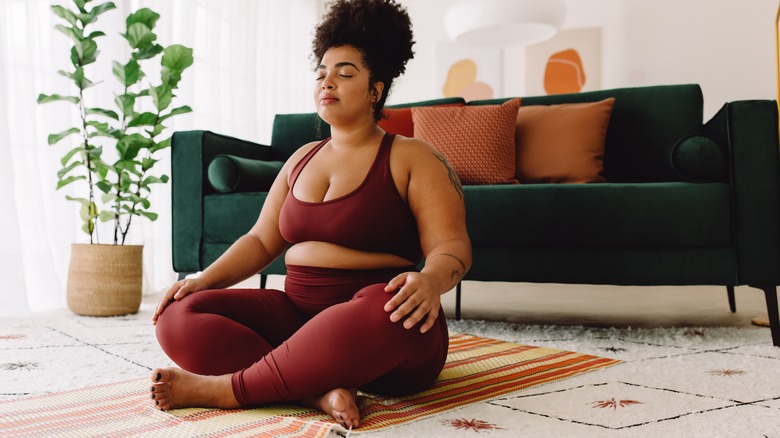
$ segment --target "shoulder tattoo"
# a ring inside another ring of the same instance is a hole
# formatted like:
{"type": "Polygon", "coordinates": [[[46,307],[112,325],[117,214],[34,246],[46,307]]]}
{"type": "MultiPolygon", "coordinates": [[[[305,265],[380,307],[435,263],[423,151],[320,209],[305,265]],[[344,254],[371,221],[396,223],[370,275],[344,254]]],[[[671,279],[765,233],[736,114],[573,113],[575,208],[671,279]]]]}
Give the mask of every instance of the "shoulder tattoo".
{"type": "Polygon", "coordinates": [[[434,156],[439,160],[440,160],[447,170],[449,179],[451,184],[455,189],[461,199],[464,199],[464,192],[460,180],[455,171],[448,162],[446,158],[442,154],[438,152],[433,152],[434,156]]]}

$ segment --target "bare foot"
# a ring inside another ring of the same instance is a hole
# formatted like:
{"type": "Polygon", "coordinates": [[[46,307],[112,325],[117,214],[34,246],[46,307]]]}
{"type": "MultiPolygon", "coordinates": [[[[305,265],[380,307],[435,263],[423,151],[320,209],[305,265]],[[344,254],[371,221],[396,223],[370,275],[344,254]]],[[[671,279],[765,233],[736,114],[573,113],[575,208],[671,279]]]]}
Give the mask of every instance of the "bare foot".
{"type": "Polygon", "coordinates": [[[241,407],[233,394],[230,374],[219,376],[204,376],[188,372],[178,368],[162,368],[153,370],[152,375],[151,397],[158,409],[163,410],[190,407],[212,407],[226,409],[231,409],[241,407]]]}
{"type": "Polygon", "coordinates": [[[357,406],[357,393],[356,389],[347,389],[339,388],[330,391],[318,397],[314,397],[301,401],[306,405],[320,410],[325,413],[333,416],[333,418],[346,428],[355,427],[359,426],[360,417],[359,410],[357,406]]]}

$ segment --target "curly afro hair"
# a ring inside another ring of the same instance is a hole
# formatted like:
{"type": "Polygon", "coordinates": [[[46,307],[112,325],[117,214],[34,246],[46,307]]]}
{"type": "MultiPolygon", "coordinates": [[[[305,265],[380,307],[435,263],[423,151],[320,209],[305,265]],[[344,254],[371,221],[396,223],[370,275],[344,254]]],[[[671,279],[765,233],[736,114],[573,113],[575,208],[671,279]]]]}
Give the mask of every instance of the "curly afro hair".
{"type": "Polygon", "coordinates": [[[378,82],[384,82],[384,89],[378,101],[373,108],[375,121],[379,121],[383,115],[382,110],[392,84],[393,80],[405,72],[406,64],[414,55],[412,48],[414,42],[410,18],[405,7],[392,0],[336,0],[328,4],[328,10],[320,24],[316,28],[313,43],[313,55],[316,61],[320,61],[329,48],[347,45],[352,46],[361,52],[364,63],[371,73],[370,86],[378,82]]]}

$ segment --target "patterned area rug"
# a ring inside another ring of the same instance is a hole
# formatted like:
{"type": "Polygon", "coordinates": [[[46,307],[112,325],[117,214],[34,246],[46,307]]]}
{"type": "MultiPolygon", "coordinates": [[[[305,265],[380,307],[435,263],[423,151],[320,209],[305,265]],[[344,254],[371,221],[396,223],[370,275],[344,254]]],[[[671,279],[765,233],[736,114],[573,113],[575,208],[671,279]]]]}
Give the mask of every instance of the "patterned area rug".
{"type": "MultiPolygon", "coordinates": [[[[755,327],[600,328],[590,327],[545,326],[464,320],[448,321],[451,331],[523,345],[540,345],[553,349],[619,359],[621,364],[538,385],[367,434],[371,438],[470,438],[558,437],[563,436],[609,438],[684,437],[761,437],[780,438],[780,386],[777,378],[780,367],[780,348],[772,347],[768,329],[755,327]]],[[[145,383],[138,390],[146,392],[146,378],[154,367],[173,365],[158,347],[150,321],[152,305],[143,304],[140,314],[113,318],[85,318],[63,311],[23,318],[0,318],[0,400],[36,402],[56,393],[125,382],[129,385],[145,383]]],[[[179,417],[152,411],[143,398],[131,398],[123,411],[136,418],[145,415],[146,421],[185,423],[181,416],[207,417],[221,412],[208,410],[176,411],[179,417]]],[[[307,423],[297,423],[280,414],[274,426],[279,434],[301,434],[307,427],[312,435],[325,434],[330,423],[317,430],[316,417],[307,423]]],[[[0,404],[0,436],[8,435],[6,425],[10,423],[9,404],[0,404]]],[[[116,421],[117,412],[95,412],[89,422],[116,421]]],[[[327,438],[347,435],[341,428],[332,428],[327,438]]],[[[82,430],[71,430],[72,436],[85,436],[82,430]]],[[[182,428],[182,435],[196,435],[182,428]]]]}
{"type": "MultiPolygon", "coordinates": [[[[333,427],[342,428],[328,417],[316,411],[283,404],[248,410],[181,409],[166,413],[155,410],[148,399],[148,378],[49,395],[8,401],[0,403],[0,428],[5,436],[66,436],[72,434],[83,436],[227,436],[264,436],[325,437],[333,427]]],[[[447,364],[436,384],[430,390],[407,397],[393,398],[360,394],[361,427],[351,433],[371,432],[432,416],[442,412],[492,399],[524,389],[618,363],[620,361],[567,351],[523,345],[492,339],[462,334],[452,334],[447,364]]]]}

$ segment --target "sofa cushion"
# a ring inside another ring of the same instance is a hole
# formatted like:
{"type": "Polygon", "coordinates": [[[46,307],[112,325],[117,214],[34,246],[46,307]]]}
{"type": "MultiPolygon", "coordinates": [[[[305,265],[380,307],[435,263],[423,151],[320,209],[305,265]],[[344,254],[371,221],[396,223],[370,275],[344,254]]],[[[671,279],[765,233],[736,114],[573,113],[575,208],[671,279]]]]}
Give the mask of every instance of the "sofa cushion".
{"type": "MultiPolygon", "coordinates": [[[[683,181],[678,175],[669,171],[668,148],[682,137],[701,132],[703,116],[703,97],[700,86],[693,84],[626,88],[556,95],[523,97],[523,107],[535,105],[549,105],[569,103],[596,102],[611,97],[616,99],[610,119],[606,139],[603,177],[610,182],[650,182],[683,181]]],[[[468,105],[493,105],[508,100],[504,98],[468,102],[468,105]]]]}
{"type": "Polygon", "coordinates": [[[673,145],[670,149],[669,158],[672,169],[682,178],[687,181],[694,182],[709,182],[717,180],[723,172],[724,166],[724,158],[720,148],[712,139],[704,136],[694,135],[682,139],[673,145]]]}
{"type": "Polygon", "coordinates": [[[515,176],[515,126],[520,99],[513,99],[501,105],[474,107],[420,107],[412,108],[415,136],[429,142],[445,156],[457,173],[463,184],[468,185],[517,183],[515,176]]]}
{"type": "Polygon", "coordinates": [[[260,192],[269,190],[284,163],[280,161],[274,161],[254,160],[227,154],[220,154],[212,159],[207,170],[208,181],[215,190],[221,193],[228,193],[236,191],[245,192],[260,192]]]}
{"type": "Polygon", "coordinates": [[[525,106],[520,108],[517,115],[516,138],[517,149],[516,164],[516,178],[522,183],[582,183],[605,182],[602,176],[605,139],[610,117],[615,99],[609,98],[598,102],[570,104],[525,106]]]}
{"type": "Polygon", "coordinates": [[[638,183],[630,184],[599,183],[593,184],[539,184],[515,186],[464,187],[468,230],[474,246],[516,247],[669,248],[729,246],[731,239],[730,189],[726,183],[638,183]]]}

